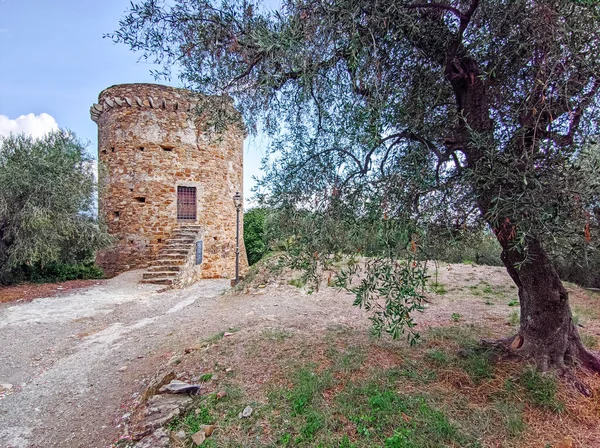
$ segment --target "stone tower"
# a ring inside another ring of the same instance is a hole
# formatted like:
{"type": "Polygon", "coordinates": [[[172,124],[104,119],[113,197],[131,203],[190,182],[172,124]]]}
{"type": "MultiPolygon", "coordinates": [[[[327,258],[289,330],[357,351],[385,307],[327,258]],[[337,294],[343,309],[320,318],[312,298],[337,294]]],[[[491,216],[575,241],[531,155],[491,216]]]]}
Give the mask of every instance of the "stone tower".
{"type": "MultiPolygon", "coordinates": [[[[232,196],[243,191],[243,142],[245,135],[239,115],[228,98],[206,97],[183,89],[151,84],[123,84],[110,87],[100,93],[98,103],[90,107],[91,117],[98,125],[98,153],[100,180],[99,215],[106,222],[110,234],[117,238],[114,246],[98,254],[97,261],[109,275],[130,269],[148,267],[153,274],[144,274],[144,278],[156,279],[158,283],[183,284],[202,278],[231,277],[235,276],[236,213],[232,196]],[[230,120],[217,131],[210,120],[215,109],[214,103],[224,104],[219,115],[235,119],[230,120]]],[[[243,240],[240,236],[240,270],[246,270],[247,262],[243,240]]]]}

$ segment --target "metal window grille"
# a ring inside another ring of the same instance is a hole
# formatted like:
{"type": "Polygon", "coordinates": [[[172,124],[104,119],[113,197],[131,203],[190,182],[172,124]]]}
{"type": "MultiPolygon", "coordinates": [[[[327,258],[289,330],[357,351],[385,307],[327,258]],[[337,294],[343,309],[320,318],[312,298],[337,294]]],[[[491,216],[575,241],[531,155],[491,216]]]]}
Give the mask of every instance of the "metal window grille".
{"type": "Polygon", "coordinates": [[[177,189],[177,219],[182,220],[196,220],[196,187],[189,187],[179,186],[177,189]]]}

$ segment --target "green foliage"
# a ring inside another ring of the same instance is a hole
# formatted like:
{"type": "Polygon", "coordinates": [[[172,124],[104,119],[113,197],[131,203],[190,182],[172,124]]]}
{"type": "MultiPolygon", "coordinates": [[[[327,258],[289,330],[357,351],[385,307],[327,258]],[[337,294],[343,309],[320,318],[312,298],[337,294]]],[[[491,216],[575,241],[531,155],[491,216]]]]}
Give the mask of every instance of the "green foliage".
{"type": "Polygon", "coordinates": [[[488,229],[477,226],[470,228],[449,228],[438,225],[429,225],[425,234],[423,242],[423,254],[429,259],[442,261],[450,263],[463,263],[468,264],[472,263],[484,265],[501,266],[502,262],[500,256],[501,249],[495,236],[488,229]]]}
{"type": "Polygon", "coordinates": [[[79,264],[66,264],[50,263],[43,267],[36,265],[29,267],[25,265],[22,269],[24,277],[30,281],[38,283],[55,282],[61,282],[69,280],[86,279],[98,279],[103,277],[104,273],[102,269],[93,263],[79,264]]]}
{"type": "Polygon", "coordinates": [[[244,212],[244,242],[249,264],[252,265],[259,261],[268,251],[268,244],[265,231],[266,221],[268,210],[263,208],[254,208],[244,212]]]}
{"type": "Polygon", "coordinates": [[[0,140],[0,238],[0,282],[9,283],[30,278],[35,281],[56,280],[75,278],[96,278],[102,274],[90,263],[96,249],[106,246],[111,240],[94,217],[95,182],[92,168],[93,160],[87,155],[83,146],[71,132],[57,131],[37,140],[22,135],[8,137],[0,140]]]}

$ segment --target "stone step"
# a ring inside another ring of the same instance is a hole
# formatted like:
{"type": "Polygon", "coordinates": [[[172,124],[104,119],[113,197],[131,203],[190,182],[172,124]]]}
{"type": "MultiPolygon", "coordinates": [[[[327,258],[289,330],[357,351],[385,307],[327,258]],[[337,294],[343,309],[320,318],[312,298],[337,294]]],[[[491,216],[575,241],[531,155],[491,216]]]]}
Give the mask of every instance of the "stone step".
{"type": "Polygon", "coordinates": [[[139,283],[146,284],[151,284],[168,285],[172,285],[174,281],[174,278],[149,278],[147,279],[142,279],[139,283]]]}
{"type": "Polygon", "coordinates": [[[180,251],[183,253],[169,253],[159,252],[158,256],[157,257],[158,260],[185,260],[187,257],[187,251],[180,251]]]}
{"type": "Polygon", "coordinates": [[[177,245],[173,246],[166,246],[162,248],[161,249],[156,256],[160,256],[158,254],[166,253],[166,251],[168,251],[172,253],[171,251],[181,251],[187,254],[195,246],[191,245],[177,245]]]}
{"type": "Polygon", "coordinates": [[[154,268],[158,266],[163,266],[166,268],[165,271],[179,271],[180,269],[179,268],[185,264],[185,260],[155,260],[150,262],[150,267],[149,265],[148,270],[152,268],[154,268]],[[178,268],[176,269],[170,269],[172,268],[178,268]]]}
{"type": "Polygon", "coordinates": [[[165,263],[160,263],[159,261],[155,261],[152,266],[148,268],[146,272],[171,272],[178,273],[181,269],[183,263],[179,264],[180,265],[169,263],[171,262],[165,263]]]}
{"type": "Polygon", "coordinates": [[[170,235],[169,239],[176,239],[180,238],[191,239],[195,238],[197,236],[197,232],[183,232],[175,231],[170,235]]]}
{"type": "Polygon", "coordinates": [[[164,256],[177,255],[181,255],[185,256],[189,253],[189,249],[187,246],[184,248],[164,248],[159,251],[157,257],[160,258],[164,256]]]}
{"type": "Polygon", "coordinates": [[[159,271],[151,272],[147,272],[144,272],[142,278],[145,279],[167,278],[170,278],[175,279],[178,274],[178,272],[159,271]]]}
{"type": "Polygon", "coordinates": [[[167,244],[177,243],[180,244],[192,244],[196,238],[197,237],[191,236],[180,236],[171,238],[168,239],[167,244]]]}

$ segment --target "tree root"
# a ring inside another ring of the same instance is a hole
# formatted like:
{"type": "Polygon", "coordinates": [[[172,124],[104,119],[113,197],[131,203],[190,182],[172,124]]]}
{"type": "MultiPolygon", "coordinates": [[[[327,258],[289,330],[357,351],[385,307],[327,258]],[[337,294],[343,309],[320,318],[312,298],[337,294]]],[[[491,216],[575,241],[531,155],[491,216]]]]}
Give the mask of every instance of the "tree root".
{"type": "MultiPolygon", "coordinates": [[[[503,351],[509,357],[513,358],[518,358],[522,360],[533,359],[540,370],[545,371],[555,368],[561,378],[585,397],[592,397],[592,391],[588,385],[576,377],[572,369],[567,367],[564,362],[549,365],[547,359],[541,357],[533,350],[525,344],[524,339],[519,333],[509,337],[498,339],[481,339],[480,342],[483,346],[503,351]]],[[[595,373],[600,373],[600,355],[588,350],[582,343],[576,331],[570,336],[570,349],[565,357],[569,364],[574,365],[578,365],[595,373]]]]}

